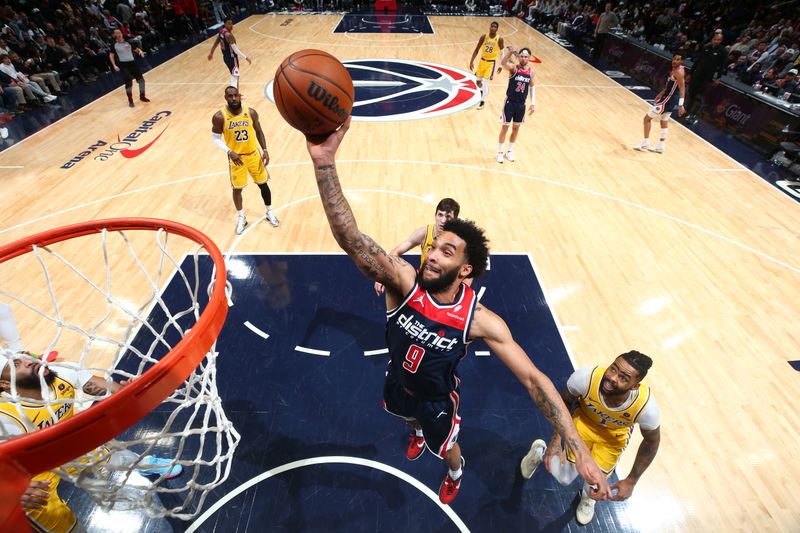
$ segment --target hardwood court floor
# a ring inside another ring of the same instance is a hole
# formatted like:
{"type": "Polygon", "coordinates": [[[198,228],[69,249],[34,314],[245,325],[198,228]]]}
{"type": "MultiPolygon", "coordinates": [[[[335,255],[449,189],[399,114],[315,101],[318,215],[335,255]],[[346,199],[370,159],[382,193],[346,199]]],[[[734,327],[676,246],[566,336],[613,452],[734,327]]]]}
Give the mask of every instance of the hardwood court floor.
{"type": "MultiPolygon", "coordinates": [[[[362,230],[389,248],[430,219],[437,200],[450,195],[462,204],[462,215],[484,225],[496,251],[530,253],[572,356],[580,366],[608,364],[617,353],[637,348],[656,359],[648,379],[661,406],[663,440],[659,454],[629,501],[633,522],[649,531],[796,531],[800,522],[798,433],[800,377],[786,361],[800,358],[800,212],[796,203],[678,124],[671,124],[665,155],[641,154],[629,148],[641,139],[641,118],[648,107],[643,101],[521,22],[503,19],[499,28],[507,43],[531,46],[537,58],[537,111],[521,131],[515,150],[516,164],[494,162],[505,82],[502,76],[494,80],[485,110],[472,109],[436,119],[386,123],[354,123],[339,153],[339,173],[362,230]]],[[[224,156],[210,143],[210,118],[221,105],[228,75],[219,57],[206,61],[211,39],[146,74],[150,102],[129,110],[121,88],[0,154],[1,170],[0,191],[5,200],[0,225],[3,243],[43,229],[89,219],[125,216],[163,217],[191,224],[211,236],[223,250],[248,251],[328,252],[337,250],[321,209],[303,138],[285,124],[263,91],[283,57],[302,48],[319,47],[342,59],[397,58],[429,61],[466,70],[473,47],[490,22],[487,18],[432,17],[434,35],[332,34],[339,16],[252,16],[234,28],[240,47],[254,59],[253,66],[244,65],[241,88],[247,103],[259,112],[270,150],[273,197],[281,227],[257,224],[238,240],[224,156]],[[164,131],[146,153],[129,160],[116,153],[103,162],[87,157],[66,170],[59,167],[98,141],[116,142],[158,112],[170,111],[144,139],[148,142],[164,131]]],[[[263,212],[256,187],[245,190],[245,207],[252,225],[263,212]]],[[[3,287],[22,288],[31,281],[19,270],[3,287]]],[[[636,454],[624,454],[620,472],[626,475],[636,454]]]]}

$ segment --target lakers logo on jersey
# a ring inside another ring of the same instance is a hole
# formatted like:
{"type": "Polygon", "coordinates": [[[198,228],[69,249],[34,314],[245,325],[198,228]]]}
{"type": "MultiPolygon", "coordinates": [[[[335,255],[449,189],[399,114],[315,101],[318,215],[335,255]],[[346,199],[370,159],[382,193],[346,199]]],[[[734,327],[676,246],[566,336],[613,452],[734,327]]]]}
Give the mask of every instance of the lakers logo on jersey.
{"type": "Polygon", "coordinates": [[[496,60],[499,54],[499,35],[492,38],[487,33],[484,39],[481,58],[482,60],[491,61],[496,60]]]}
{"type": "Polygon", "coordinates": [[[245,107],[239,115],[231,115],[227,108],[222,109],[224,119],[223,130],[223,136],[226,146],[234,152],[241,154],[254,153],[257,149],[257,142],[252,119],[248,111],[245,107]]]}

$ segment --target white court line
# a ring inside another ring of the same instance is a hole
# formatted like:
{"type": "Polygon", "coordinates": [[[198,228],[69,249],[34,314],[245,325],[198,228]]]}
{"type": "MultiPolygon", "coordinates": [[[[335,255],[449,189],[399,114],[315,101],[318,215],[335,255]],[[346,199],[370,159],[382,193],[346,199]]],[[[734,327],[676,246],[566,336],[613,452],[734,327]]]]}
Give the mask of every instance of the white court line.
{"type": "Polygon", "coordinates": [[[299,460],[277,467],[252,478],[226,494],[199,517],[187,528],[186,533],[194,533],[215,513],[231,500],[253,486],[269,478],[294,469],[321,464],[350,464],[362,466],[379,470],[399,478],[417,489],[432,500],[452,521],[461,532],[469,533],[467,526],[449,505],[442,504],[437,494],[415,478],[396,468],[379,462],[361,458],[344,456],[328,456],[299,460]]]}
{"type": "Polygon", "coordinates": [[[542,278],[538,272],[532,255],[529,253],[527,256],[529,260],[535,276],[544,296],[547,307],[555,323],[559,335],[574,369],[578,368],[577,363],[566,337],[563,336],[564,326],[562,326],[554,307],[549,301],[548,292],[544,286],[542,278]]]}
{"type": "Polygon", "coordinates": [[[295,346],[295,351],[306,353],[314,355],[326,356],[330,356],[330,351],[320,350],[313,349],[304,347],[297,345],[299,346],[295,346]]]}
{"type": "Polygon", "coordinates": [[[562,326],[561,329],[563,331],[579,331],[580,329],[580,327],[576,325],[571,325],[567,326],[562,326]]]}
{"type": "Polygon", "coordinates": [[[475,351],[474,353],[476,357],[485,357],[490,356],[490,351],[475,351]]]}
{"type": "Polygon", "coordinates": [[[480,301],[482,297],[485,292],[486,288],[485,286],[481,286],[478,292],[477,297],[477,301],[480,301]]]}
{"type": "MultiPolygon", "coordinates": [[[[696,230],[745,250],[796,273],[800,273],[800,268],[796,267],[758,250],[714,231],[638,203],[583,187],[550,179],[520,173],[482,166],[439,162],[407,160],[338,160],[337,164],[394,164],[425,165],[433,167],[447,167],[468,169],[480,172],[477,177],[481,177],[487,172],[526,179],[552,185],[587,194],[641,210],[653,215],[670,220],[676,223],[696,230]]],[[[0,234],[42,220],[84,207],[131,194],[168,186],[196,179],[225,174],[227,173],[220,171],[154,185],[113,195],[74,207],[62,210],[1,230],[0,234]]],[[[379,189],[354,189],[343,191],[347,193],[366,192],[386,193],[409,197],[434,204],[429,198],[398,191],[379,189]]],[[[277,212],[307,201],[319,201],[318,194],[298,199],[275,210],[277,212]]],[[[254,224],[247,228],[243,234],[238,236],[225,256],[231,254],[243,236],[256,225],[254,224]]],[[[303,165],[311,165],[310,161],[275,164],[273,168],[303,165]]],[[[781,196],[787,197],[796,206],[796,202],[781,192],[781,196]]],[[[263,215],[258,221],[264,220],[263,215]]]]}
{"type": "Polygon", "coordinates": [[[702,171],[711,172],[752,172],[750,169],[743,167],[741,168],[706,168],[702,171]]]}
{"type": "Polygon", "coordinates": [[[388,354],[388,348],[383,348],[381,349],[373,350],[369,350],[364,352],[364,356],[371,356],[384,354],[388,354]]]}
{"type": "Polygon", "coordinates": [[[0,169],[20,169],[25,168],[22,166],[9,165],[7,166],[0,166],[0,169]]]}
{"type": "Polygon", "coordinates": [[[269,335],[265,332],[258,328],[250,322],[245,320],[244,325],[246,327],[259,336],[266,340],[267,339],[269,338],[269,335]]]}

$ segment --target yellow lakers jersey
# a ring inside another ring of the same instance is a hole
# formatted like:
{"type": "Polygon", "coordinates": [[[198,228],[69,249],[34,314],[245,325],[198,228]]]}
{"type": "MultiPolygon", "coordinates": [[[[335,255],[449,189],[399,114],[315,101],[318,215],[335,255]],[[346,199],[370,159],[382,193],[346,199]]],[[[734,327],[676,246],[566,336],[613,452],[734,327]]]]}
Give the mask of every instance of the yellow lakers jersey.
{"type": "Polygon", "coordinates": [[[420,245],[421,250],[421,254],[420,265],[424,263],[427,253],[431,250],[433,244],[434,234],[433,234],[435,227],[434,225],[427,225],[425,240],[420,245]]]}
{"type": "Polygon", "coordinates": [[[247,107],[243,105],[241,114],[235,115],[231,115],[226,106],[221,109],[224,118],[223,131],[223,138],[227,147],[237,154],[247,154],[255,152],[258,148],[253,122],[247,107]]]}
{"type": "MultiPolygon", "coordinates": [[[[75,392],[73,385],[66,380],[56,377],[54,381],[50,386],[51,398],[49,402],[53,415],[49,412],[47,407],[40,402],[27,402],[13,403],[5,401],[0,394],[0,416],[11,420],[19,427],[20,433],[30,433],[52,425],[73,415],[75,392]]],[[[55,473],[48,471],[35,476],[32,480],[49,482],[48,499],[46,505],[38,509],[26,511],[30,524],[35,531],[43,531],[65,533],[72,531],[78,522],[74,514],[59,496],[57,490],[60,479],[55,473]]]]}
{"type": "Polygon", "coordinates": [[[622,447],[626,445],[634,425],[652,396],[649,387],[641,383],[638,388],[631,391],[629,399],[618,407],[608,407],[602,399],[600,388],[602,378],[606,369],[602,367],[595,367],[592,372],[588,389],[579,397],[578,406],[572,417],[579,417],[585,422],[600,436],[610,441],[617,441],[622,447]]]}
{"type": "Polygon", "coordinates": [[[490,37],[489,34],[485,34],[482,51],[481,58],[482,60],[491,61],[496,60],[500,52],[499,47],[499,40],[500,38],[498,34],[493,38],[490,37]]]}

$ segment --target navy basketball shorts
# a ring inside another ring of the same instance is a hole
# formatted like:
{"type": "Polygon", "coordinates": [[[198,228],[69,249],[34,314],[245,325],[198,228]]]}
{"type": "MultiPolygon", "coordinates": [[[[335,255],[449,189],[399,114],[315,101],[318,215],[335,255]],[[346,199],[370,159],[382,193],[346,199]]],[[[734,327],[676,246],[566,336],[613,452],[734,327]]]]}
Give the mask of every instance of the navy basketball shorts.
{"type": "Polygon", "coordinates": [[[409,421],[416,421],[421,426],[426,446],[433,453],[443,459],[448,450],[452,448],[457,440],[461,419],[458,413],[460,401],[460,387],[456,387],[445,399],[438,401],[424,400],[416,397],[403,387],[399,381],[391,373],[387,373],[384,388],[383,408],[389,413],[409,421]]]}
{"type": "Polygon", "coordinates": [[[225,64],[229,70],[232,75],[237,76],[239,75],[238,59],[236,58],[223,55],[223,59],[225,64]]]}
{"type": "Polygon", "coordinates": [[[526,108],[525,102],[520,103],[516,103],[506,100],[501,118],[503,124],[508,124],[512,123],[520,124],[524,123],[526,108]]]}

